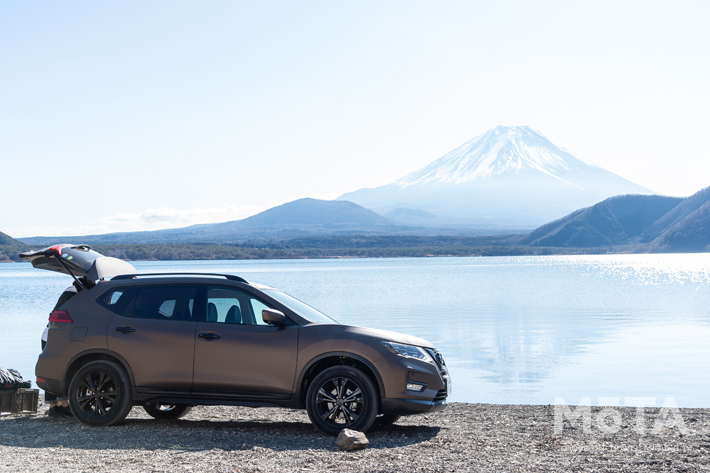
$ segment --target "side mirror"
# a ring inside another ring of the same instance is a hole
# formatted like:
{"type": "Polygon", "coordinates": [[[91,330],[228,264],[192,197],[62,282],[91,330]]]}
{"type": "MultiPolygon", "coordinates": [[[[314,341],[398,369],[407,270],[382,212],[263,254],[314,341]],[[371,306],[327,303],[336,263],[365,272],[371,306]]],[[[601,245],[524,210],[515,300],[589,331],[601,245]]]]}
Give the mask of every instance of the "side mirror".
{"type": "Polygon", "coordinates": [[[262,318],[264,322],[270,325],[274,325],[276,326],[284,324],[285,320],[285,315],[280,311],[273,309],[262,309],[262,318]]]}

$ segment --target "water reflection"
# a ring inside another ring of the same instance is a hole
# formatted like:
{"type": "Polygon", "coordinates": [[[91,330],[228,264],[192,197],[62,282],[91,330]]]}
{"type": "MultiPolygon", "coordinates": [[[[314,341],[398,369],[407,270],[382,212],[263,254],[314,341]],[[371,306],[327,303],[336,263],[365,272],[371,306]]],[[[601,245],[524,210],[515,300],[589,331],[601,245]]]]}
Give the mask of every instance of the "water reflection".
{"type": "MultiPolygon", "coordinates": [[[[343,322],[405,332],[431,340],[443,351],[454,378],[453,401],[515,403],[550,403],[557,396],[577,403],[581,397],[673,395],[681,406],[710,406],[704,395],[710,383],[700,375],[710,370],[710,349],[705,342],[710,330],[710,254],[685,255],[554,256],[550,257],[391,259],[182,262],[138,262],[134,265],[142,272],[181,271],[227,272],[281,288],[343,322]]],[[[47,313],[69,279],[21,264],[0,265],[0,322],[3,328],[0,349],[0,366],[33,365],[38,341],[47,313]]]]}

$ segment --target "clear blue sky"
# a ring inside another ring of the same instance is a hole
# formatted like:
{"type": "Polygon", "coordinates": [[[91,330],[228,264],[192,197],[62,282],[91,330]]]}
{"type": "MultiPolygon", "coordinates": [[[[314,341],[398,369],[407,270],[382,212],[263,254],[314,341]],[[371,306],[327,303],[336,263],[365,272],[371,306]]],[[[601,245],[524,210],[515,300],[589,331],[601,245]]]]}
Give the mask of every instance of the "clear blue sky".
{"type": "Polygon", "coordinates": [[[0,230],[16,237],[162,228],[236,219],[302,197],[333,198],[348,191],[385,184],[431,162],[462,143],[497,125],[529,125],[574,154],[663,194],[686,196],[710,185],[710,157],[707,144],[710,127],[710,2],[698,1],[361,1],[21,1],[0,0],[0,150],[4,174],[0,191],[0,230]]]}

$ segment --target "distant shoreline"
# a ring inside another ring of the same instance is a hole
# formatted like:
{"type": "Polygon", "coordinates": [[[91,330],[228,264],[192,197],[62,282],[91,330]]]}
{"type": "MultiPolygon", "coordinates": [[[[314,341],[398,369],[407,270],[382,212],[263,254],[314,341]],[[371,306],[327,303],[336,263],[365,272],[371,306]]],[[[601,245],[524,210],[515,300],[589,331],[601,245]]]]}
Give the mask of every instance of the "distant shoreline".
{"type": "MultiPolygon", "coordinates": [[[[581,255],[647,253],[642,247],[571,248],[563,247],[544,247],[517,245],[505,241],[501,245],[501,238],[483,237],[440,238],[428,237],[424,239],[396,238],[341,237],[328,239],[308,239],[281,241],[253,241],[235,244],[178,243],[164,244],[88,244],[99,253],[130,261],[222,260],[286,259],[367,258],[426,257],[526,256],[559,255],[581,255]]],[[[31,249],[38,249],[44,245],[0,245],[0,262],[20,262],[19,253],[31,249]]],[[[78,241],[72,243],[83,244],[87,242],[78,241]]]]}

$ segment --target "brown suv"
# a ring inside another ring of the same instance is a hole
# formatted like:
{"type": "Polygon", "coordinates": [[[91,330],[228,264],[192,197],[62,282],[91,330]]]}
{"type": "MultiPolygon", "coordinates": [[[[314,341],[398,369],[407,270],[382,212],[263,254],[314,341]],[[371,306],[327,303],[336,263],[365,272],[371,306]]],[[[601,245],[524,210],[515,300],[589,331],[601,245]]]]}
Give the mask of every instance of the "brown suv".
{"type": "Polygon", "coordinates": [[[88,425],[112,425],[123,421],[134,405],[141,405],[154,418],[180,418],[195,405],[208,404],[260,406],[264,405],[305,408],[313,424],[324,433],[336,434],[343,428],[365,431],[375,423],[393,423],[399,416],[440,410],[445,408],[449,378],[442,356],[428,341],[400,333],[343,325],[284,292],[231,275],[199,274],[121,274],[130,264],[100,255],[86,246],[61,245],[22,255],[38,267],[66,272],[75,277],[79,291],[50,314],[47,344],[36,365],[37,385],[50,392],[67,396],[74,416],[88,425]]]}

